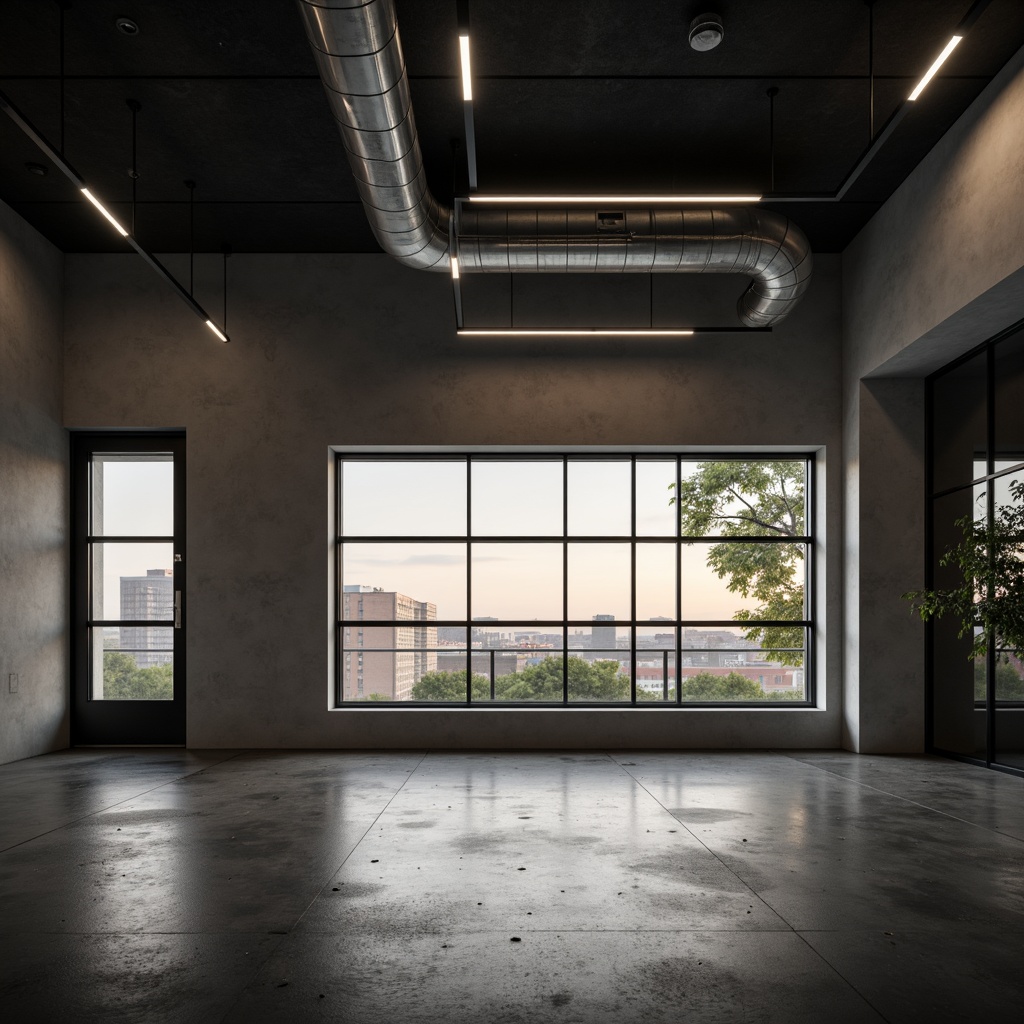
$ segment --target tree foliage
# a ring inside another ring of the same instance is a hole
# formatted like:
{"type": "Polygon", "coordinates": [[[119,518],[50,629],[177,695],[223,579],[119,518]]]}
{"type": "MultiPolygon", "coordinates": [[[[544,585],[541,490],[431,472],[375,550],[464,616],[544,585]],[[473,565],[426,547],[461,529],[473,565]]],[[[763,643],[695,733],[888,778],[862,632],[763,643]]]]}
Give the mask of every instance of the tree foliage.
{"type": "Polygon", "coordinates": [[[681,680],[682,701],[735,701],[763,700],[765,696],[761,686],[755,681],[739,673],[731,672],[723,676],[705,672],[681,680]]]}
{"type": "Polygon", "coordinates": [[[173,698],[173,665],[167,664],[140,669],[131,655],[120,651],[105,651],[103,657],[103,699],[128,699],[169,700],[173,698]]]}
{"type": "Polygon", "coordinates": [[[913,591],[903,594],[924,621],[949,615],[959,623],[958,637],[971,636],[969,658],[984,658],[991,640],[999,651],[1010,651],[1019,658],[1024,657],[1024,510],[1024,482],[1014,480],[1009,487],[1012,504],[996,506],[992,519],[967,515],[955,521],[962,534],[961,541],[942,555],[940,565],[957,567],[958,583],[950,589],[913,591]]]}
{"type": "MultiPolygon", "coordinates": [[[[683,536],[696,537],[800,537],[805,535],[805,464],[800,461],[744,461],[701,462],[669,501],[678,505],[683,536]]],[[[707,563],[720,579],[728,579],[728,590],[759,602],[757,608],[736,610],[735,620],[752,623],[743,630],[745,637],[771,653],[782,664],[802,666],[803,626],[764,626],[753,624],[760,620],[791,620],[804,618],[804,588],[800,569],[804,556],[802,544],[709,544],[707,563]]]]}
{"type": "MultiPolygon", "coordinates": [[[[616,661],[588,661],[571,655],[568,659],[569,700],[574,701],[613,702],[630,700],[630,685],[628,677],[620,672],[616,661]]],[[[682,701],[802,700],[803,694],[795,691],[766,695],[758,683],[739,673],[733,672],[723,675],[702,672],[682,680],[682,701]]],[[[495,678],[495,699],[499,701],[545,701],[558,702],[562,700],[562,661],[560,657],[550,657],[520,672],[495,678]]],[[[466,672],[429,672],[412,688],[413,700],[462,702],[466,699],[466,672]]],[[[485,676],[473,674],[473,702],[490,700],[490,684],[485,676]]],[[[663,701],[662,694],[637,687],[638,701],[663,701]]]]}
{"type": "MultiPolygon", "coordinates": [[[[589,661],[572,655],[568,659],[569,700],[592,701],[621,701],[630,699],[629,678],[620,673],[618,661],[589,661]]],[[[563,696],[562,657],[547,657],[535,665],[527,666],[521,672],[495,677],[495,701],[561,701],[563,696]]],[[[413,687],[411,699],[435,701],[466,701],[466,671],[450,672],[438,671],[425,674],[413,687]]],[[[474,672],[472,682],[474,702],[490,700],[490,683],[487,677],[474,672]]]]}

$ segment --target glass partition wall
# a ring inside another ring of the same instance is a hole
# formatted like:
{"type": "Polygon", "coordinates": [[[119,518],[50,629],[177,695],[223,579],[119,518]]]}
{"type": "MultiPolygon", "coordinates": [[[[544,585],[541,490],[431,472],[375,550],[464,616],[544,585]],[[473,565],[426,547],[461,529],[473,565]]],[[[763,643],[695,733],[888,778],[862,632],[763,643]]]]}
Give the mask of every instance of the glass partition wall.
{"type": "Polygon", "coordinates": [[[365,707],[387,704],[602,705],[660,708],[697,704],[799,707],[811,704],[812,608],[809,583],[813,577],[812,462],[806,455],[547,454],[338,455],[338,484],[336,706],[365,707]]]}
{"type": "MultiPolygon", "coordinates": [[[[990,522],[1002,506],[1014,507],[1011,485],[1024,482],[1024,323],[1018,325],[930,377],[927,390],[930,490],[928,588],[941,589],[957,585],[956,564],[942,564],[944,555],[963,538],[962,521],[990,522]]],[[[933,751],[1024,774],[1024,665],[1016,656],[989,643],[985,658],[971,658],[971,637],[959,637],[960,624],[948,616],[928,625],[929,745],[933,751]]]]}

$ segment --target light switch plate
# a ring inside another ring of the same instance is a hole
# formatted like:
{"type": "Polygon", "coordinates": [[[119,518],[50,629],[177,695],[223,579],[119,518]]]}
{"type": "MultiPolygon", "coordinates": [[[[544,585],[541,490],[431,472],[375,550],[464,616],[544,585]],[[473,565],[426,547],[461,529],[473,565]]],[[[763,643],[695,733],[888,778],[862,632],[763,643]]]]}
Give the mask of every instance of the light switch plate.
{"type": "Polygon", "coordinates": [[[9,673],[9,692],[13,694],[18,692],[19,688],[19,675],[16,673],[9,673]]]}

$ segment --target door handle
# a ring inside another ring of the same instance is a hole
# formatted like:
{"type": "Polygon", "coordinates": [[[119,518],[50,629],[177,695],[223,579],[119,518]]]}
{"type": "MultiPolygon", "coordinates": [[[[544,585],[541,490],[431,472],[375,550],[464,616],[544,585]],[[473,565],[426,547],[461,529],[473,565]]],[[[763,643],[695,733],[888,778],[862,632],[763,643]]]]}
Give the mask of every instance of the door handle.
{"type": "Polygon", "coordinates": [[[174,629],[181,629],[181,591],[176,589],[174,599],[174,629]]]}

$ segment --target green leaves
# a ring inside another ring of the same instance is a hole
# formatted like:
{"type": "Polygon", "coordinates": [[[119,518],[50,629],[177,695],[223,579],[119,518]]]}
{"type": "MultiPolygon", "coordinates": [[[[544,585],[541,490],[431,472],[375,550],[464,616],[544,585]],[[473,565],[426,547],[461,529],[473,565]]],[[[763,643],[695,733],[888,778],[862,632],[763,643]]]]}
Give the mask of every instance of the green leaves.
{"type": "MultiPolygon", "coordinates": [[[[802,537],[806,531],[805,494],[805,464],[801,461],[736,461],[698,463],[669,502],[678,505],[682,536],[735,538],[746,537],[802,537]]],[[[724,543],[708,545],[707,564],[719,578],[728,580],[728,591],[759,602],[756,608],[736,610],[733,617],[738,621],[754,623],[759,620],[797,620],[805,618],[803,572],[804,549],[802,544],[766,543],[748,544],[724,543]]],[[[743,630],[745,638],[767,650],[783,664],[800,666],[803,662],[804,627],[767,627],[753,624],[743,630]]]]}
{"type": "Polygon", "coordinates": [[[924,621],[939,617],[949,616],[959,621],[958,637],[972,636],[969,658],[985,657],[990,639],[1000,651],[1011,651],[1019,657],[1024,656],[1024,505],[1024,482],[1014,480],[1009,487],[1012,504],[997,506],[991,521],[969,515],[955,521],[962,533],[962,540],[941,557],[940,566],[956,566],[960,580],[959,585],[947,590],[919,590],[903,594],[924,621]]]}
{"type": "Polygon", "coordinates": [[[169,664],[138,669],[135,659],[131,655],[118,651],[105,651],[103,655],[103,699],[155,699],[170,700],[173,696],[173,666],[169,664]]]}

